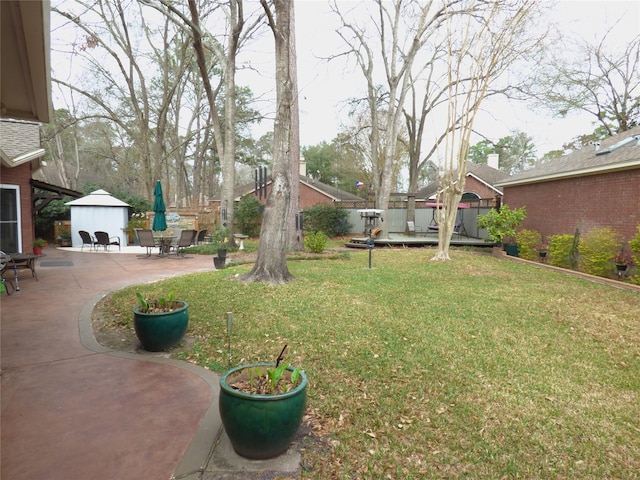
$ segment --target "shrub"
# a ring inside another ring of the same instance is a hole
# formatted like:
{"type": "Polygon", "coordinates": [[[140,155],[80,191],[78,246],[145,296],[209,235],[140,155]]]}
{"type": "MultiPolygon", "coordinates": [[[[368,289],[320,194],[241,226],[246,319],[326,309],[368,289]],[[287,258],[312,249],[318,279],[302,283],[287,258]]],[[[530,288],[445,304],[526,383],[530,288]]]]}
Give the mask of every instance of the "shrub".
{"type": "Polygon", "coordinates": [[[524,206],[513,210],[506,204],[501,207],[499,211],[493,208],[484,215],[478,216],[478,226],[481,228],[486,228],[488,234],[494,242],[501,243],[509,239],[515,238],[516,233],[516,229],[522,222],[526,216],[526,209],[524,206]]]}
{"type": "Polygon", "coordinates": [[[533,261],[538,259],[538,253],[535,247],[542,243],[542,237],[540,233],[534,230],[523,229],[517,233],[517,237],[519,248],[519,257],[524,259],[533,261]]]}
{"type": "Polygon", "coordinates": [[[555,266],[563,268],[571,268],[575,265],[574,256],[574,236],[569,234],[564,234],[560,235],[553,235],[548,237],[549,245],[549,264],[555,266]]]}
{"type": "Polygon", "coordinates": [[[622,249],[621,235],[608,227],[596,227],[591,230],[580,239],[579,246],[580,255],[579,262],[580,269],[586,273],[593,275],[605,277],[610,276],[613,271],[613,260],[618,253],[622,249]]]}
{"type": "Polygon", "coordinates": [[[633,259],[636,266],[636,273],[630,278],[631,282],[635,284],[640,285],[640,223],[637,227],[637,232],[635,236],[629,241],[629,246],[631,250],[633,259]]]}
{"type": "Polygon", "coordinates": [[[306,232],[316,232],[321,231],[330,236],[342,236],[349,233],[352,226],[348,221],[348,212],[343,208],[328,204],[319,204],[312,207],[309,207],[303,210],[303,227],[306,232]]]}
{"type": "Polygon", "coordinates": [[[321,230],[316,232],[310,232],[305,235],[304,241],[304,245],[305,249],[314,253],[321,253],[325,250],[328,238],[321,230]]]}
{"type": "Polygon", "coordinates": [[[234,216],[239,232],[250,237],[255,237],[259,235],[261,223],[261,215],[262,205],[258,199],[251,195],[246,195],[242,197],[234,216]]]}

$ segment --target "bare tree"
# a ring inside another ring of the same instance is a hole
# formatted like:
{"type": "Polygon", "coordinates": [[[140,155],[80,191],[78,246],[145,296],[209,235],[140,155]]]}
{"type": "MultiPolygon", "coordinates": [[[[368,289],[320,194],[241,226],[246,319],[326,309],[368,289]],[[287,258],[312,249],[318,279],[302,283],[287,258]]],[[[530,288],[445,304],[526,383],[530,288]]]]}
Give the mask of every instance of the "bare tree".
{"type": "Polygon", "coordinates": [[[274,126],[273,166],[271,190],[263,216],[257,260],[251,271],[239,278],[246,283],[261,282],[272,284],[283,284],[294,279],[288,269],[286,255],[289,229],[286,224],[290,218],[291,196],[292,189],[291,152],[293,110],[297,105],[295,97],[298,93],[293,89],[297,83],[293,76],[296,70],[291,68],[295,61],[291,56],[294,51],[291,47],[293,19],[293,0],[273,0],[273,9],[266,0],[260,0],[275,40],[276,84],[276,110],[274,126]]]}
{"type": "MultiPolygon", "coordinates": [[[[177,85],[185,80],[183,74],[189,67],[189,60],[185,52],[189,44],[165,22],[164,27],[153,31],[145,22],[145,17],[139,7],[136,11],[136,4],[131,5],[103,0],[88,2],[77,0],[51,9],[83,33],[81,42],[74,45],[69,57],[83,65],[83,77],[86,81],[84,85],[78,79],[68,80],[54,75],[53,82],[85,98],[86,115],[107,120],[120,130],[136,151],[135,158],[144,181],[146,196],[151,197],[155,180],[167,177],[169,157],[169,137],[175,137],[178,120],[169,118],[171,111],[170,105],[175,99],[177,85]],[[165,70],[170,64],[172,69],[170,73],[165,70]],[[61,6],[69,7],[62,11],[61,6]]],[[[170,194],[172,186],[166,185],[166,193],[170,194]]],[[[124,151],[128,145],[122,145],[124,151]]]]}
{"type": "Polygon", "coordinates": [[[537,84],[539,88],[534,92],[539,104],[562,117],[574,111],[585,112],[593,116],[595,121],[606,129],[609,136],[629,129],[640,124],[640,35],[637,36],[622,49],[610,46],[610,35],[616,27],[614,25],[596,44],[583,40],[562,39],[563,48],[555,50],[556,54],[547,67],[542,69],[537,84]]]}
{"type": "Polygon", "coordinates": [[[52,165],[43,167],[38,173],[46,181],[48,181],[47,175],[51,173],[57,176],[59,184],[65,188],[74,189],[78,187],[77,182],[79,174],[79,166],[77,121],[70,114],[67,110],[58,109],[54,112],[54,116],[51,123],[41,125],[40,129],[42,141],[48,155],[48,159],[52,165]],[[71,164],[75,165],[74,176],[69,172],[71,164]]]}
{"type": "Polygon", "coordinates": [[[467,15],[447,16],[446,34],[448,65],[448,92],[445,146],[440,152],[442,171],[437,200],[442,205],[437,210],[439,242],[433,260],[449,260],[449,246],[457,215],[458,206],[464,189],[470,137],[476,116],[488,90],[523,52],[527,45],[536,44],[540,41],[527,35],[527,27],[540,7],[536,1],[524,0],[504,0],[492,2],[469,2],[467,15]]]}
{"type": "MultiPolygon", "coordinates": [[[[435,6],[434,1],[404,0],[395,0],[391,1],[375,0],[376,11],[373,20],[375,27],[375,34],[373,38],[364,26],[359,25],[357,19],[350,19],[347,13],[343,13],[334,1],[333,9],[340,17],[342,25],[337,31],[347,46],[345,54],[354,57],[366,83],[370,119],[371,159],[381,159],[380,167],[374,160],[373,184],[377,199],[377,208],[387,210],[393,183],[393,171],[395,167],[399,132],[403,117],[403,106],[411,85],[411,71],[418,54],[449,12],[447,8],[435,6]],[[383,69],[379,77],[376,74],[378,68],[383,69]],[[384,87],[379,83],[380,79],[384,79],[384,87]],[[384,108],[380,107],[381,101],[385,104],[384,108]]],[[[460,1],[456,0],[446,4],[451,10],[460,1]]],[[[386,233],[383,223],[383,234],[386,233]]]]}
{"type": "Polygon", "coordinates": [[[235,140],[236,136],[237,102],[235,77],[237,56],[243,42],[252,35],[259,24],[261,18],[256,18],[253,24],[246,24],[243,0],[230,0],[226,2],[214,3],[208,16],[217,11],[221,12],[226,31],[221,40],[215,35],[206,31],[202,23],[201,10],[205,5],[210,6],[208,1],[199,6],[197,0],[188,0],[189,15],[182,12],[174,2],[167,0],[144,0],[149,4],[154,6],[181,27],[188,30],[193,40],[193,45],[196,55],[196,61],[208,103],[216,150],[220,159],[222,177],[221,192],[220,224],[230,229],[229,244],[234,245],[233,229],[236,156],[235,140]],[[221,67],[222,73],[216,86],[212,86],[210,78],[213,65],[221,67]],[[219,107],[216,100],[224,94],[223,104],[219,107]],[[213,62],[207,60],[213,58],[213,62]]]}

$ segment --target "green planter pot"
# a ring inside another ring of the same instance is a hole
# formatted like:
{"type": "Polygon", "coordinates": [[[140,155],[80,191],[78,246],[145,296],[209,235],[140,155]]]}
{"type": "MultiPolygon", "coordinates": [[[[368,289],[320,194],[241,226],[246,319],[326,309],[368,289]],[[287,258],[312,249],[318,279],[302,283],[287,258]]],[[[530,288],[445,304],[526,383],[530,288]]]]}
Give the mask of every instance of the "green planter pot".
{"type": "Polygon", "coordinates": [[[519,256],[519,248],[517,244],[504,244],[504,250],[506,251],[507,255],[517,257],[519,256]]]}
{"type": "Polygon", "coordinates": [[[214,265],[216,270],[224,269],[225,268],[226,260],[225,258],[213,257],[213,259],[214,265]]]}
{"type": "Polygon", "coordinates": [[[182,340],[186,332],[188,325],[188,302],[177,300],[182,306],[170,312],[162,313],[143,313],[139,311],[139,305],[133,309],[134,315],[134,326],[136,334],[144,349],[150,351],[162,351],[173,346],[182,340]]]}
{"type": "MultiPolygon", "coordinates": [[[[228,382],[233,383],[234,379],[244,376],[248,378],[247,369],[259,367],[263,372],[269,367],[274,367],[274,364],[260,363],[236,367],[225,373],[220,380],[220,388],[219,408],[225,430],[235,451],[241,456],[252,459],[265,459],[277,456],[285,452],[295,436],[302,421],[305,408],[308,381],[305,373],[301,372],[301,382],[292,390],[282,394],[267,395],[251,394],[233,389],[228,382]]],[[[290,366],[288,371],[294,371],[290,366]]]]}

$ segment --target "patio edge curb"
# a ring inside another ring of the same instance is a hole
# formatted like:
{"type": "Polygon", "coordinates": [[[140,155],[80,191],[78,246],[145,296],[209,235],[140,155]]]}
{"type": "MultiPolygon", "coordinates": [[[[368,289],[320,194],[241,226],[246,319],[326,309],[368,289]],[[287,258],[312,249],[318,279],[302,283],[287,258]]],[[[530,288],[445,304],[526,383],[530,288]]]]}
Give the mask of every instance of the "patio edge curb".
{"type": "Polygon", "coordinates": [[[161,356],[157,354],[139,354],[115,350],[105,347],[96,341],[92,325],[92,313],[98,301],[108,295],[112,291],[106,291],[95,296],[81,308],[78,321],[80,341],[82,346],[95,353],[108,355],[119,358],[157,363],[181,369],[197,376],[209,386],[212,394],[212,401],[202,418],[195,434],[173,473],[172,478],[199,478],[206,468],[214,449],[222,432],[222,424],[216,399],[219,397],[219,376],[215,373],[190,363],[161,356]]]}

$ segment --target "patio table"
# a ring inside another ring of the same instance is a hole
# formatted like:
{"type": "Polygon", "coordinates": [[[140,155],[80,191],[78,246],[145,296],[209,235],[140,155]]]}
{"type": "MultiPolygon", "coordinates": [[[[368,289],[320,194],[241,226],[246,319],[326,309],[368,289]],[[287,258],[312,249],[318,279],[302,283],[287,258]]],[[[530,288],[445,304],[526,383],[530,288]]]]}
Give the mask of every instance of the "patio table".
{"type": "Polygon", "coordinates": [[[12,253],[8,255],[10,256],[13,264],[14,270],[14,274],[17,280],[17,269],[27,269],[31,270],[32,276],[38,281],[38,277],[36,271],[35,260],[40,257],[45,255],[37,255],[30,253],[12,253]]]}
{"type": "Polygon", "coordinates": [[[154,236],[158,244],[160,251],[159,256],[163,256],[168,255],[170,248],[171,244],[176,238],[176,236],[170,235],[162,235],[158,236],[154,236]]]}

